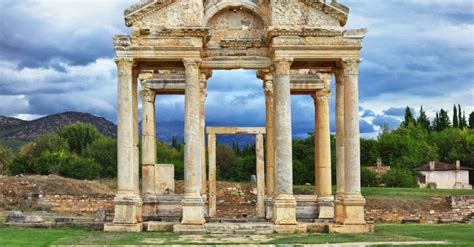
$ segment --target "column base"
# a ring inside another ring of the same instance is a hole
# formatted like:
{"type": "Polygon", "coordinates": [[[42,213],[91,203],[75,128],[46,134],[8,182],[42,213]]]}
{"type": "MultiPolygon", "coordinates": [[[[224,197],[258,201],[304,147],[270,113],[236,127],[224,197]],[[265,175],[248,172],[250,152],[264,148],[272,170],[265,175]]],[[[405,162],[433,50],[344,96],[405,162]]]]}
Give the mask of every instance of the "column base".
{"type": "Polygon", "coordinates": [[[274,224],[279,225],[295,225],[297,224],[296,217],[296,201],[293,195],[277,195],[274,200],[273,207],[273,220],[274,224]]]}
{"type": "Polygon", "coordinates": [[[334,217],[334,197],[332,196],[319,196],[317,199],[317,204],[319,209],[318,218],[319,219],[333,219],[334,217]]]}
{"type": "Polygon", "coordinates": [[[334,222],[337,223],[343,223],[345,216],[344,212],[344,208],[343,201],[342,203],[343,198],[341,195],[337,195],[335,199],[334,205],[334,222]]]}
{"type": "Polygon", "coordinates": [[[143,204],[142,200],[138,195],[130,194],[117,194],[114,199],[114,214],[113,225],[134,225],[142,221],[142,204],[143,204]]]}
{"type": "Polygon", "coordinates": [[[205,208],[204,207],[205,204],[202,196],[198,195],[194,196],[195,195],[189,196],[185,195],[182,202],[183,217],[182,218],[181,224],[186,225],[202,225],[205,223],[204,212],[205,208]]]}
{"type": "Polygon", "coordinates": [[[346,195],[344,196],[342,201],[343,211],[343,217],[344,217],[341,223],[345,225],[366,225],[364,207],[366,203],[366,202],[365,198],[361,196],[363,195],[358,194],[360,195],[346,195]]]}
{"type": "Polygon", "coordinates": [[[148,220],[152,220],[156,218],[157,216],[158,199],[156,194],[146,194],[142,196],[143,203],[142,210],[142,217],[144,221],[148,220]]]}
{"type": "Polygon", "coordinates": [[[143,225],[142,223],[130,224],[120,224],[112,223],[108,223],[104,225],[104,232],[142,232],[143,230],[143,225]]]}

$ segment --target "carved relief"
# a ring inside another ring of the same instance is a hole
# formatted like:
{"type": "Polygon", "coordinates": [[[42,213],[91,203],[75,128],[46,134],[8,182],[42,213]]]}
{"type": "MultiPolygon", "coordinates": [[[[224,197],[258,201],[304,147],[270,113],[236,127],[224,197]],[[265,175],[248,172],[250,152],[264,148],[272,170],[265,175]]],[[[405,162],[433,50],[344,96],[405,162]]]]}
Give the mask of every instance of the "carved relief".
{"type": "Polygon", "coordinates": [[[199,0],[181,0],[161,8],[156,11],[137,20],[133,25],[136,27],[163,27],[171,28],[180,27],[191,27],[202,26],[204,9],[203,6],[203,2],[199,0]]]}
{"type": "Polygon", "coordinates": [[[248,45],[259,47],[265,35],[264,24],[257,16],[246,10],[240,10],[230,11],[226,10],[220,12],[208,21],[209,33],[212,37],[208,43],[208,47],[222,47],[223,45],[229,47],[235,47],[241,45],[244,47],[249,47],[248,45]]]}
{"type": "Polygon", "coordinates": [[[297,25],[305,25],[305,11],[306,5],[298,1],[288,0],[274,0],[272,4],[272,9],[271,13],[272,19],[272,25],[288,26],[297,25]]]}
{"type": "Polygon", "coordinates": [[[129,76],[132,74],[133,58],[126,58],[120,57],[115,59],[116,65],[117,65],[118,73],[119,76],[125,76],[125,75],[129,76]]]}
{"type": "Polygon", "coordinates": [[[278,58],[274,60],[274,63],[276,75],[290,75],[291,63],[292,65],[293,59],[289,58],[278,58]]]}
{"type": "Polygon", "coordinates": [[[346,75],[358,75],[358,74],[360,59],[356,58],[344,58],[346,59],[342,59],[342,63],[345,76],[346,75]]]}
{"type": "Polygon", "coordinates": [[[144,101],[148,102],[153,103],[155,102],[155,98],[156,94],[153,90],[147,89],[143,89],[145,90],[141,90],[141,93],[142,101],[144,101]]]}
{"type": "Polygon", "coordinates": [[[307,22],[306,25],[309,26],[313,27],[317,27],[330,30],[336,30],[340,31],[341,29],[340,25],[338,20],[313,8],[308,8],[307,22]]]}

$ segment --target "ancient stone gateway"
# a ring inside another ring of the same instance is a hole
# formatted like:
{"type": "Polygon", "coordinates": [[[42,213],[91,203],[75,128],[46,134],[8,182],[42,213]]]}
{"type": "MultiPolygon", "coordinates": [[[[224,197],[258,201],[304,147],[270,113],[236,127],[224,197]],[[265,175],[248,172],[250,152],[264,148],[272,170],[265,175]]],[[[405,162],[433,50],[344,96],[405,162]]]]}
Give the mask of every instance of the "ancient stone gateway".
{"type": "Polygon", "coordinates": [[[274,224],[276,232],[288,232],[308,226],[300,220],[302,214],[313,215],[315,219],[330,219],[327,227],[330,232],[362,232],[371,230],[364,218],[365,200],[360,193],[360,158],[359,137],[358,70],[365,29],[342,31],[348,17],[348,8],[334,0],[142,0],[125,11],[125,22],[132,30],[130,36],[114,36],[114,44],[118,74],[118,191],[114,200],[115,214],[113,223],[105,225],[105,231],[142,231],[144,220],[179,220],[174,226],[175,231],[194,229],[199,232],[206,227],[207,207],[204,103],[206,98],[206,84],[213,70],[244,69],[258,70],[257,75],[263,82],[266,99],[266,139],[265,170],[266,218],[274,224]],[[173,195],[173,166],[156,165],[155,142],[155,96],[162,94],[185,95],[185,168],[184,195],[173,195]],[[315,133],[316,160],[315,164],[316,194],[312,197],[293,195],[292,167],[291,94],[313,95],[316,110],[315,133]],[[331,191],[331,170],[329,112],[330,86],[332,75],[335,75],[336,91],[336,114],[337,192],[334,196],[331,191]],[[143,167],[142,190],[139,189],[138,142],[138,82],[140,82],[143,107],[142,163],[143,167]]]}

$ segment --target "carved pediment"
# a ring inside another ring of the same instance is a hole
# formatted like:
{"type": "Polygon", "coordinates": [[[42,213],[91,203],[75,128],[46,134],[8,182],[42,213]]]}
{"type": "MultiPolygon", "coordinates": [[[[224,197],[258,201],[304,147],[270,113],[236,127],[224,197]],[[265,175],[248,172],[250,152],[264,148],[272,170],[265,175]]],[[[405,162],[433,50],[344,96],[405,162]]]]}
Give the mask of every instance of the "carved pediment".
{"type": "Polygon", "coordinates": [[[263,21],[253,13],[245,9],[232,9],[228,10],[224,10],[218,13],[210,19],[208,23],[210,39],[208,43],[208,47],[257,47],[262,45],[262,40],[265,40],[266,31],[263,21]]]}
{"type": "Polygon", "coordinates": [[[203,26],[203,17],[204,9],[202,0],[148,0],[146,2],[132,6],[125,11],[125,20],[127,26],[150,27],[166,27],[170,28],[177,27],[190,27],[203,26]]]}

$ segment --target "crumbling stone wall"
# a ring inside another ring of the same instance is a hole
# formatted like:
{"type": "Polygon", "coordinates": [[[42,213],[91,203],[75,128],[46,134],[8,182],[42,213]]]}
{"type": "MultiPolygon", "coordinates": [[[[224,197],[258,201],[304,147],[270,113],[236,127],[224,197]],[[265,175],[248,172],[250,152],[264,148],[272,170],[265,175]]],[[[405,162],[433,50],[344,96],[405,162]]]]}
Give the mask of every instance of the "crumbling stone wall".
{"type": "Polygon", "coordinates": [[[367,220],[377,223],[396,223],[409,222],[432,223],[448,223],[461,222],[465,220],[474,213],[474,196],[449,196],[444,198],[449,206],[447,209],[432,209],[422,210],[416,209],[412,210],[408,209],[398,209],[376,208],[366,208],[365,212],[367,220]]]}
{"type": "Polygon", "coordinates": [[[84,195],[80,196],[70,195],[46,195],[38,204],[46,205],[50,206],[51,210],[56,212],[73,213],[96,213],[100,209],[113,209],[113,201],[114,195],[94,194],[89,195],[84,195]]]}

